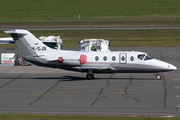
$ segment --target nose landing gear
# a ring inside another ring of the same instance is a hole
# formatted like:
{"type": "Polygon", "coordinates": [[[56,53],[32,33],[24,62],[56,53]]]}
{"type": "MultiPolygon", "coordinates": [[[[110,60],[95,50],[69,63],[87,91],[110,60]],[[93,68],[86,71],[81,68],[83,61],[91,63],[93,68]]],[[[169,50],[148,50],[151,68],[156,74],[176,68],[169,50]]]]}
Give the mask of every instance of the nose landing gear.
{"type": "Polygon", "coordinates": [[[155,77],[155,80],[163,80],[163,79],[162,75],[158,73],[155,77]]]}

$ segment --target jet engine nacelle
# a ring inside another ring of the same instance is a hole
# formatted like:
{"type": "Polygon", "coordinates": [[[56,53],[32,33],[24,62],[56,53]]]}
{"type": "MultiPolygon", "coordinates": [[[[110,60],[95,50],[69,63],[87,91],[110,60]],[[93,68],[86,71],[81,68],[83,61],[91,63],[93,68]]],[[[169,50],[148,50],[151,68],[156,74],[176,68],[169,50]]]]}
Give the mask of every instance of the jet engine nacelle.
{"type": "Polygon", "coordinates": [[[76,66],[77,65],[81,65],[86,63],[87,61],[87,56],[85,55],[70,55],[72,56],[68,56],[58,57],[58,62],[64,64],[76,66]]]}

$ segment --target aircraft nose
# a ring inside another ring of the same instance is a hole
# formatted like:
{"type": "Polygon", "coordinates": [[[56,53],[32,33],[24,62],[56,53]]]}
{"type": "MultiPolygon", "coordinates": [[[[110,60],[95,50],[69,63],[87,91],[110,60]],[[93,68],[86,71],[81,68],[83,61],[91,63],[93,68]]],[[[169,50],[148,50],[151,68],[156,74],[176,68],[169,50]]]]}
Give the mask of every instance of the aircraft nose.
{"type": "Polygon", "coordinates": [[[168,69],[171,70],[176,70],[178,68],[176,66],[172,65],[168,65],[168,69]]]}

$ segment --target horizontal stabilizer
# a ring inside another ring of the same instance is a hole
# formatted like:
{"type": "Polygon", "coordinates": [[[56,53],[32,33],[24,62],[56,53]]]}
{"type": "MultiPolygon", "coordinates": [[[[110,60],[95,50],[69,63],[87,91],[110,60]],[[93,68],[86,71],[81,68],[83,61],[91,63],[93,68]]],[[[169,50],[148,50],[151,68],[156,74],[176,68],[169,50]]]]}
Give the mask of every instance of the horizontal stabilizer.
{"type": "Polygon", "coordinates": [[[29,32],[27,30],[15,29],[14,30],[10,30],[4,31],[5,33],[12,34],[27,34],[29,32]]]}

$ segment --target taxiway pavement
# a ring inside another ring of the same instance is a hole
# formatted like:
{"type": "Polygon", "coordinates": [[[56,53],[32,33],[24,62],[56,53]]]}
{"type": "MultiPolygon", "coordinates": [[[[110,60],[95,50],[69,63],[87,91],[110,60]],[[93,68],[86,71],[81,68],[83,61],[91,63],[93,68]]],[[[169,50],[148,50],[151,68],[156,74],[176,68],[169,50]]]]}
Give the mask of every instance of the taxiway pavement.
{"type": "MultiPolygon", "coordinates": [[[[165,79],[161,80],[154,80],[155,75],[151,73],[143,74],[95,74],[96,79],[88,80],[85,78],[86,74],[82,73],[67,71],[58,69],[37,67],[35,66],[0,66],[0,114],[44,114],[89,115],[132,115],[155,116],[180,116],[180,78],[179,69],[172,72],[161,73],[165,79]]],[[[170,63],[174,65],[178,68],[180,67],[180,47],[123,47],[121,48],[110,48],[111,50],[126,51],[142,51],[147,53],[153,57],[170,63]]],[[[8,49],[9,52],[19,51],[15,49],[8,49]]]]}

